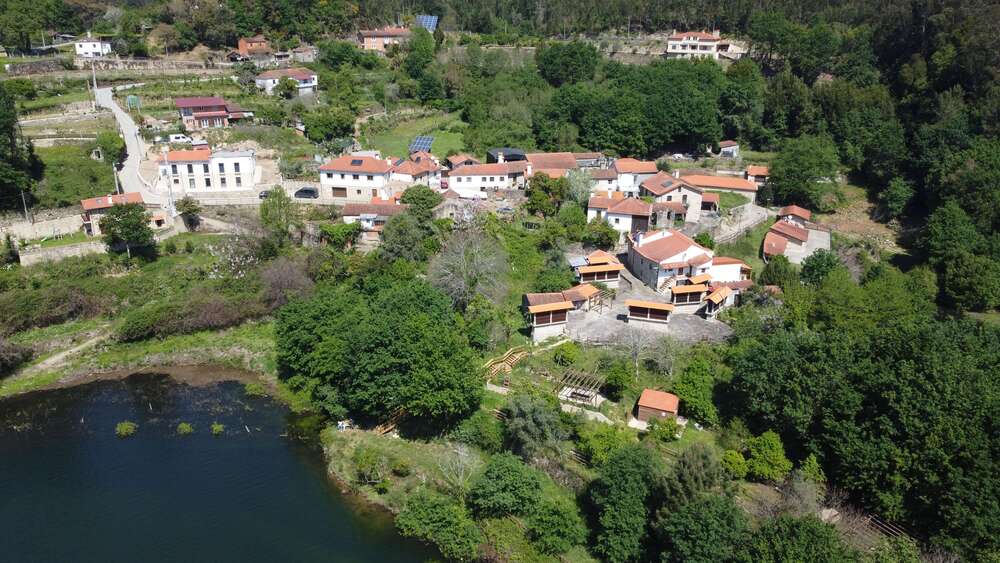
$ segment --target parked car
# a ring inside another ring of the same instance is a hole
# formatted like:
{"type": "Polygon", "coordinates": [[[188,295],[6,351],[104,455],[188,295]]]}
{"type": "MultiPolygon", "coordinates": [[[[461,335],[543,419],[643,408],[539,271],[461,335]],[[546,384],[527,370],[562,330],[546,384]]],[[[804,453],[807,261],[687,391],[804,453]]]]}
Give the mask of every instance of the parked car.
{"type": "Polygon", "coordinates": [[[319,193],[316,187],[307,187],[309,186],[298,189],[294,194],[294,198],[307,199],[319,199],[319,193]]]}
{"type": "Polygon", "coordinates": [[[191,144],[192,140],[189,136],[181,134],[170,134],[168,141],[170,143],[174,143],[183,144],[181,143],[191,144]]]}
{"type": "Polygon", "coordinates": [[[266,198],[269,194],[271,190],[263,190],[259,192],[258,196],[260,200],[262,200],[266,198]]]}

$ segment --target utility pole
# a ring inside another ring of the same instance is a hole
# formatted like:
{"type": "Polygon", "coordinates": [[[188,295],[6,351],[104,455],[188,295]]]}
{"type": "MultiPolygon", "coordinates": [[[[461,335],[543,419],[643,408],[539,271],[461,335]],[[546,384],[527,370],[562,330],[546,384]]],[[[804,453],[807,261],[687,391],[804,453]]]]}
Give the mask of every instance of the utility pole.
{"type": "Polygon", "coordinates": [[[26,220],[33,222],[33,220],[29,216],[28,208],[26,202],[25,194],[22,188],[20,191],[25,217],[26,220]]]}
{"type": "MultiPolygon", "coordinates": [[[[172,188],[172,180],[169,176],[169,165],[167,149],[165,145],[162,149],[163,161],[164,166],[167,166],[168,176],[165,180],[168,188],[168,210],[171,218],[176,215],[172,188]]],[[[159,178],[164,178],[164,176],[160,174],[159,178]]]]}
{"type": "Polygon", "coordinates": [[[124,192],[121,188],[119,183],[117,170],[113,162],[112,165],[112,169],[115,187],[115,194],[121,194],[124,192]]]}

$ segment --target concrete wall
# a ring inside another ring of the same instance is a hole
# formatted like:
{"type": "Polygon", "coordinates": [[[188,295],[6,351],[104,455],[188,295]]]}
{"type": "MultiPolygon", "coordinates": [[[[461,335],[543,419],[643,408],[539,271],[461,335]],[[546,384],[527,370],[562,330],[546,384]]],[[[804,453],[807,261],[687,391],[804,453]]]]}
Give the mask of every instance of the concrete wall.
{"type": "Polygon", "coordinates": [[[39,73],[56,72],[65,71],[69,59],[44,59],[42,60],[18,63],[11,63],[4,65],[7,74],[11,76],[19,76],[39,73]]]}
{"type": "Polygon", "coordinates": [[[536,344],[553,337],[557,337],[565,334],[567,324],[566,322],[540,326],[536,326],[532,328],[532,341],[536,344]]]}
{"type": "Polygon", "coordinates": [[[46,248],[26,248],[19,251],[21,266],[30,266],[38,263],[59,261],[66,258],[80,256],[105,253],[106,249],[103,241],[99,239],[91,241],[69,245],[46,248]]]}
{"type": "Polygon", "coordinates": [[[67,216],[37,221],[33,223],[26,221],[22,221],[5,224],[0,223],[0,239],[4,238],[8,233],[16,240],[31,240],[50,236],[72,234],[82,229],[83,223],[82,216],[77,209],[77,214],[67,216]]]}

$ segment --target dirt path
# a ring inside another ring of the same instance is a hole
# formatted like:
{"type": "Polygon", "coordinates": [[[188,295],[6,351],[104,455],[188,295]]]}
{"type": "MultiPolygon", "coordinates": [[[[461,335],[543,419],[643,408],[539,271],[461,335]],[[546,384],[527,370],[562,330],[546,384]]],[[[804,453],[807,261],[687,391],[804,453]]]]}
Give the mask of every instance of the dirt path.
{"type": "Polygon", "coordinates": [[[83,342],[63,351],[59,352],[40,362],[27,368],[18,375],[21,376],[28,376],[57,369],[65,365],[68,358],[77,353],[90,348],[107,339],[110,335],[110,331],[105,330],[83,342]]]}

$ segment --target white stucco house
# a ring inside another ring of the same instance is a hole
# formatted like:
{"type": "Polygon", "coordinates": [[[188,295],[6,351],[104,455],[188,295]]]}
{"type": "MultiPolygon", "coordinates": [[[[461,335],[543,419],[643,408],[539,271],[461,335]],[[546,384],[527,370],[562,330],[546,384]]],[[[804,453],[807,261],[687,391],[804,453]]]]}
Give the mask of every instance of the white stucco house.
{"type": "Polygon", "coordinates": [[[324,164],[319,168],[321,189],[329,193],[336,203],[343,204],[347,202],[365,203],[376,199],[387,200],[392,199],[393,191],[389,184],[394,163],[390,160],[367,155],[343,155],[324,164]]]}
{"type": "Polygon", "coordinates": [[[483,164],[475,164],[462,166],[452,170],[448,176],[448,188],[455,191],[462,197],[476,197],[471,193],[478,192],[494,192],[500,190],[524,189],[526,185],[526,178],[531,165],[525,161],[514,161],[483,164]]]}
{"type": "Polygon", "coordinates": [[[259,179],[259,171],[256,165],[255,153],[249,150],[243,151],[214,151],[207,149],[167,151],[158,163],[160,179],[173,189],[175,195],[191,192],[215,192],[253,188],[259,179]]]}
{"type": "Polygon", "coordinates": [[[718,32],[693,31],[683,32],[674,31],[668,38],[668,42],[666,54],[666,58],[683,58],[687,59],[708,58],[718,61],[721,38],[718,32]]]}
{"type": "Polygon", "coordinates": [[[437,158],[425,151],[417,151],[410,154],[408,158],[398,160],[391,170],[390,177],[391,181],[407,185],[419,184],[434,188],[440,188],[443,168],[437,158]]]}
{"type": "Polygon", "coordinates": [[[644,181],[641,185],[640,196],[652,197],[656,203],[679,202],[684,208],[684,221],[688,223],[697,223],[701,218],[703,190],[686,182],[679,178],[666,172],[660,172],[644,181]]]}
{"type": "Polygon", "coordinates": [[[257,75],[255,79],[256,86],[262,90],[268,95],[272,95],[279,82],[285,77],[295,82],[298,88],[298,95],[316,94],[318,87],[318,76],[315,72],[305,68],[287,68],[270,70],[257,75]]]}
{"type": "Polygon", "coordinates": [[[654,175],[658,172],[655,162],[649,161],[642,161],[631,158],[620,158],[615,161],[611,167],[617,176],[617,191],[621,191],[629,197],[638,197],[641,184],[646,180],[654,175]]]}
{"type": "Polygon", "coordinates": [[[93,38],[89,31],[86,38],[78,40],[74,44],[76,57],[93,58],[106,56],[112,53],[112,46],[110,42],[93,38]]]}

